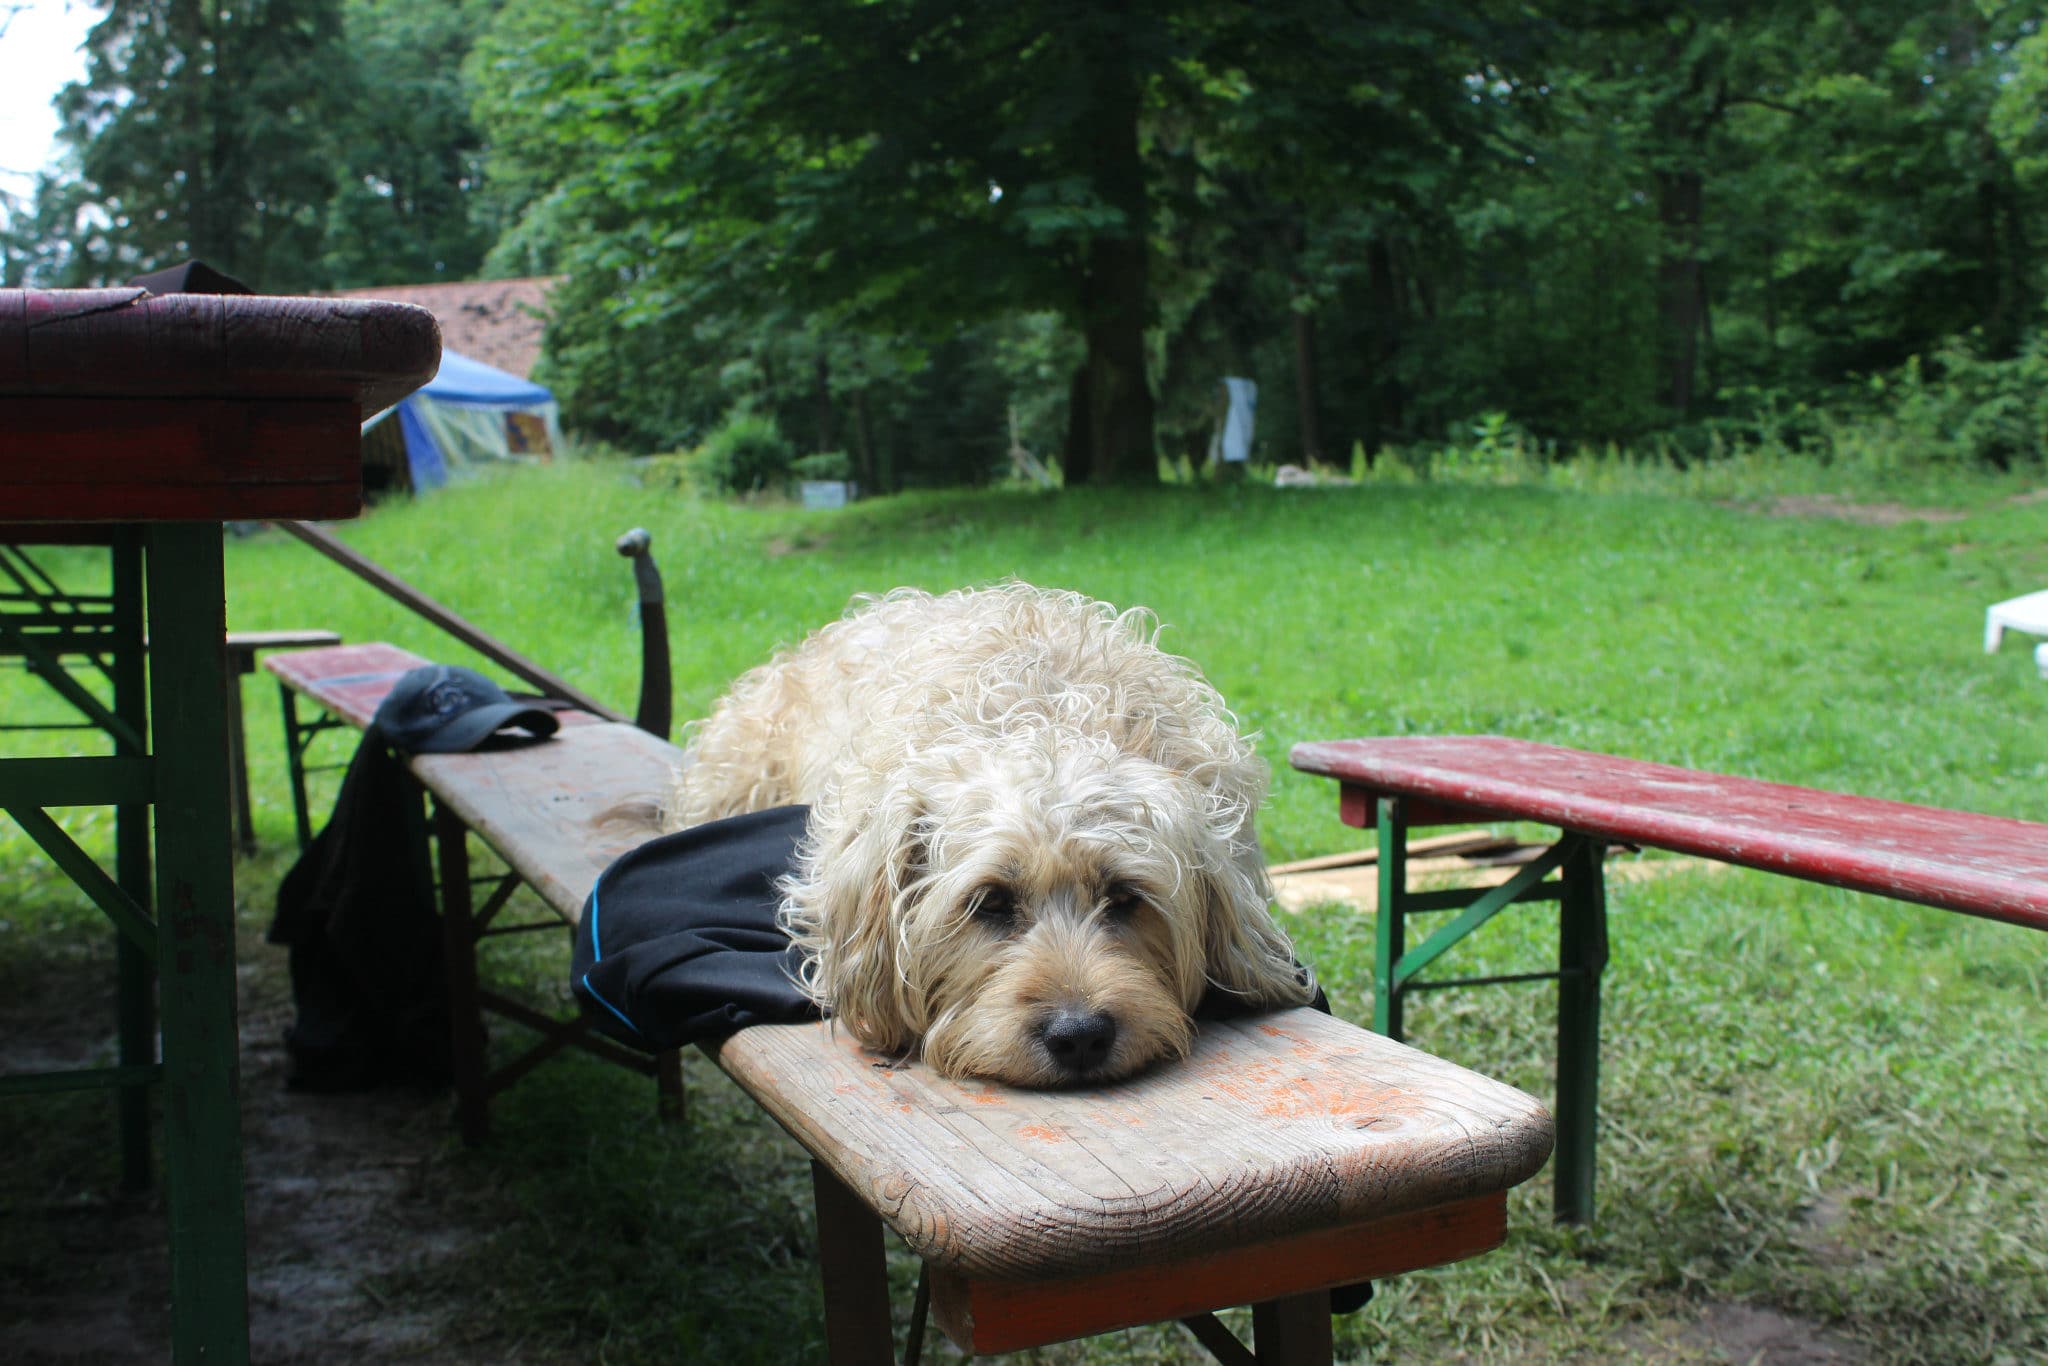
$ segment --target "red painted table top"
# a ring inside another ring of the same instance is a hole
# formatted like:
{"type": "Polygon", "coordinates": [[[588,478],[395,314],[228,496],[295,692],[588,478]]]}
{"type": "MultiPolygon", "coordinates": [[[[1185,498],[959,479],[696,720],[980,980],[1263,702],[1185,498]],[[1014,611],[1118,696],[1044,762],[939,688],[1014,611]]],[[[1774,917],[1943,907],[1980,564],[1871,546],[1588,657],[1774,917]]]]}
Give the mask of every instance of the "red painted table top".
{"type": "MultiPolygon", "coordinates": [[[[1339,779],[1359,794],[1418,798],[1480,818],[1526,820],[1624,843],[1655,847],[2048,930],[2048,824],[1913,805],[1649,763],[1498,736],[1354,738],[1297,745],[1290,755],[1294,768],[1339,779]]],[[[1355,802],[1357,811],[1357,823],[1370,823],[1369,807],[1355,802]]]]}
{"type": "Polygon", "coordinates": [[[158,295],[130,287],[92,290],[0,290],[0,397],[229,397],[347,398],[358,404],[365,418],[393,404],[434,377],[441,357],[439,328],[431,312],[417,306],[372,300],[190,294],[158,295]]]}
{"type": "Polygon", "coordinates": [[[185,294],[156,296],[138,288],[64,291],[0,290],[0,520],[31,523],[323,519],[356,516],[362,507],[360,422],[431,380],[439,365],[440,331],[432,315],[419,307],[378,301],[185,294]]]}

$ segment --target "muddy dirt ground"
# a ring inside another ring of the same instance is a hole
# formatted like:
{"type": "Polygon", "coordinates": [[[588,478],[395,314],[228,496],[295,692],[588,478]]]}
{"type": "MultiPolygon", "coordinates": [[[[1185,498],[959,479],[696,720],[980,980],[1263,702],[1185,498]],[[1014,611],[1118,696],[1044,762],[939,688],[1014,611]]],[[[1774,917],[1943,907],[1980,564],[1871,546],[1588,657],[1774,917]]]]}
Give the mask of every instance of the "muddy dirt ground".
{"type": "MultiPolygon", "coordinates": [[[[454,1160],[447,1093],[414,1089],[328,1097],[289,1091],[283,1037],[291,1009],[281,953],[247,935],[242,951],[242,1066],[252,1359],[295,1366],[399,1362],[444,1366],[481,1360],[460,1304],[437,1302],[433,1311],[398,1308],[377,1287],[463,1253],[485,1236],[467,1222],[439,1168],[454,1160]]],[[[12,1366],[136,1366],[168,1360],[167,1265],[162,1204],[155,1194],[119,1194],[110,1100],[79,1099],[51,1118],[32,1100],[0,1106],[0,1150],[31,1162],[0,1188],[0,1361],[12,1366]]],[[[1660,1363],[1736,1362],[1752,1366],[1839,1366],[1866,1360],[1854,1343],[1769,1309],[1735,1304],[1703,1306],[1699,1316],[1631,1328],[1623,1349],[1628,1359],[1660,1363]]],[[[104,961],[48,964],[34,982],[0,999],[0,1065],[11,1071],[105,1063],[113,1004],[104,961]]],[[[536,1356],[510,1344],[490,1351],[491,1361],[532,1361],[536,1356]]]]}

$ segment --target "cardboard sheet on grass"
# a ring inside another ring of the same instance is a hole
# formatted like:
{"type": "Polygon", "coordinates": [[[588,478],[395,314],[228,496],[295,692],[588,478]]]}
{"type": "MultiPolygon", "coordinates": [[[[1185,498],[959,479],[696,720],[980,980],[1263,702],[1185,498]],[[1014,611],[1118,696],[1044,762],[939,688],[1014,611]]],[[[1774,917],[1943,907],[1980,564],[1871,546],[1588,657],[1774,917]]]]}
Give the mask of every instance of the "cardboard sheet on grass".
{"type": "MultiPolygon", "coordinates": [[[[1469,830],[1414,839],[1409,842],[1410,886],[1441,887],[1487,887],[1507,881],[1521,865],[1536,859],[1547,846],[1523,842],[1483,830],[1469,830]]],[[[1376,909],[1378,886],[1377,850],[1368,848],[1269,866],[1278,906],[1289,912],[1331,903],[1366,911],[1376,909]]],[[[1618,848],[1610,850],[1605,874],[1609,881],[1631,881],[1691,870],[1717,870],[1725,866],[1708,860],[1683,857],[1642,857],[1618,848]]]]}

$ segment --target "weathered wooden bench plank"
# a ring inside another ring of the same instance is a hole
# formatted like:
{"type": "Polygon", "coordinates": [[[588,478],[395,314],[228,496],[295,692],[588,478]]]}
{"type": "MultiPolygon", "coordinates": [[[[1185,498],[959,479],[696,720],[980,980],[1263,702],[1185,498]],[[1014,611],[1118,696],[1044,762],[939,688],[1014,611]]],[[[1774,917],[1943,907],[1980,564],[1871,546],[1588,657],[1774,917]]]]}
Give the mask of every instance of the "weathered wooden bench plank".
{"type": "Polygon", "coordinates": [[[287,688],[333,713],[336,717],[358,730],[367,729],[379,704],[404,672],[429,662],[417,654],[379,641],[274,654],[262,662],[287,688]]]}
{"type": "Polygon", "coordinates": [[[1130,1262],[1167,1260],[1503,1190],[1534,1174],[1548,1154],[1548,1122],[1523,1093],[1305,1007],[1239,1021],[1205,1022],[1189,1059],[1114,1085],[1075,1091],[1023,1091],[994,1083],[948,1081],[920,1064],[874,1056],[826,1024],[752,1027],[712,1051],[720,1065],[841,1180],[871,1201],[918,1256],[964,1275],[1002,1279],[1043,1279],[1099,1273],[1130,1262]]]}
{"type": "Polygon", "coordinates": [[[1593,1213],[1601,975],[1608,956],[1601,848],[1609,843],[1654,847],[2036,929],[2048,929],[2048,824],[1934,808],[1693,770],[1496,736],[1350,738],[1295,746],[1293,767],[1339,780],[1341,819],[1378,832],[1383,888],[1375,924],[1375,1028],[1400,1038],[1406,994],[1419,990],[1548,976],[1560,983],[1555,1208],[1561,1219],[1589,1220],[1593,1213]],[[1475,820],[1529,821],[1558,827],[1554,880],[1530,877],[1500,893],[1417,891],[1407,887],[1407,832],[1413,827],[1475,820]],[[1558,971],[1450,981],[1419,977],[1447,950],[1509,902],[1541,898],[1561,903],[1558,971]],[[1406,943],[1406,917],[1419,910],[1461,910],[1417,947],[1406,943]]]}
{"type": "MultiPolygon", "coordinates": [[[[1054,1093],[943,1079],[917,1061],[873,1055],[827,1023],[749,1028],[704,1051],[813,1156],[819,1176],[821,1250],[838,1361],[886,1348],[886,1320],[859,1305],[877,1277],[865,1223],[886,1222],[930,1268],[937,1322],[968,1351],[1010,1350],[1260,1299],[1302,1305],[1331,1286],[1474,1255],[1505,1237],[1505,1192],[1543,1166],[1552,1141],[1549,1117],[1528,1095],[1313,1010],[1203,1024],[1192,1057],[1109,1087],[1054,1093]]],[[[566,727],[551,742],[408,761],[447,823],[480,837],[564,919],[574,920],[601,870],[650,831],[630,814],[662,793],[681,751],[632,727],[595,721],[566,727]]],[[[367,720],[382,693],[417,657],[359,646],[270,657],[265,665],[306,696],[367,720]]],[[[1327,1331],[1315,1340],[1297,1359],[1328,1361],[1327,1331]]],[[[451,915],[468,919],[466,895],[451,915]]]]}
{"type": "Polygon", "coordinates": [[[652,835],[649,824],[628,814],[634,807],[644,811],[667,787],[678,753],[675,747],[628,724],[602,721],[579,712],[559,713],[565,725],[553,741],[499,750],[414,756],[409,762],[414,773],[442,805],[457,815],[569,924],[577,923],[583,902],[605,866],[652,835]]]}

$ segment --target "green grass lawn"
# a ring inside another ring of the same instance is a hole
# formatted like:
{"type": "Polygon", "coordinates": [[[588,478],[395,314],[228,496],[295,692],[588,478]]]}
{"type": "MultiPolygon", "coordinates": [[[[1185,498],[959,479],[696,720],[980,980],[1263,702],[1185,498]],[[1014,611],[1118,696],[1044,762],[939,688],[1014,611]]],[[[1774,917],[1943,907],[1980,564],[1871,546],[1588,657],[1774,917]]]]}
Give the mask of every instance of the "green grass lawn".
{"type": "MultiPolygon", "coordinates": [[[[1382,482],[1349,489],[917,494],[828,513],[708,504],[640,486],[620,464],[530,470],[378,510],[340,535],[530,656],[630,712],[638,670],[629,571],[610,544],[628,526],[648,526],[668,583],[679,717],[698,716],[732,675],[841,611],[850,595],[909,583],[938,590],[1012,575],[1157,610],[1168,647],[1198,661],[1260,740],[1276,772],[1262,833],[1274,860],[1350,846],[1329,784],[1286,769],[1293,742],[1346,735],[1483,731],[1885,797],[2048,821],[2048,693],[2018,637],[1988,658],[1980,647],[1985,605],[2048,584],[2048,503],[2013,497],[2021,485],[1974,482],[1941,490],[1951,521],[1773,517],[1670,476],[1495,484],[1382,482]]],[[[1606,990],[1599,1223],[1584,1230],[1549,1223],[1547,1172],[1513,1197],[1509,1245],[1466,1265],[1400,1278],[1339,1329],[1340,1357],[1359,1360],[1712,1360],[1694,1319],[1731,1304],[1780,1313],[1875,1361],[2023,1361],[2048,1355],[2048,940],[2011,927],[1743,872],[1617,884],[1606,990]]],[[[656,1128],[642,1084],[591,1064],[550,1064],[500,1101],[494,1145],[447,1160],[453,1202],[498,1229],[486,1246],[368,1286],[392,1310],[460,1302],[478,1359],[779,1362],[816,1359],[820,1332],[802,1154],[700,1059],[690,1061],[694,1122],[680,1135],[656,1128]]],[[[287,537],[269,532],[229,542],[230,624],[242,629],[324,626],[455,662],[481,662],[287,537]]],[[[1528,986],[1435,994],[1409,1009],[1411,1042],[1547,1097],[1552,1027],[1548,990],[1528,986]]],[[[105,936],[10,825],[0,830],[0,993],[99,953],[105,936]]],[[[291,831],[271,688],[249,685],[249,730],[265,857],[243,867],[239,896],[254,958],[291,831]]],[[[1370,1018],[1370,919],[1327,907],[1288,922],[1342,1015],[1370,1018]]],[[[1508,915],[1456,952],[1460,969],[1532,968],[1555,946],[1541,910],[1508,915]]],[[[1037,1352],[1039,1362],[1195,1362],[1193,1341],[1169,1327],[1037,1352]]],[[[60,1136],[0,1187],[109,1180],[102,1159],[60,1136]]],[[[559,993],[565,953],[530,943],[498,971],[559,993]]],[[[0,673],[4,715],[33,714],[32,680],[0,673]]],[[[27,1142],[20,1102],[0,1114],[10,1152],[27,1142]]],[[[71,828],[104,844],[104,820],[76,812],[71,828]]]]}

